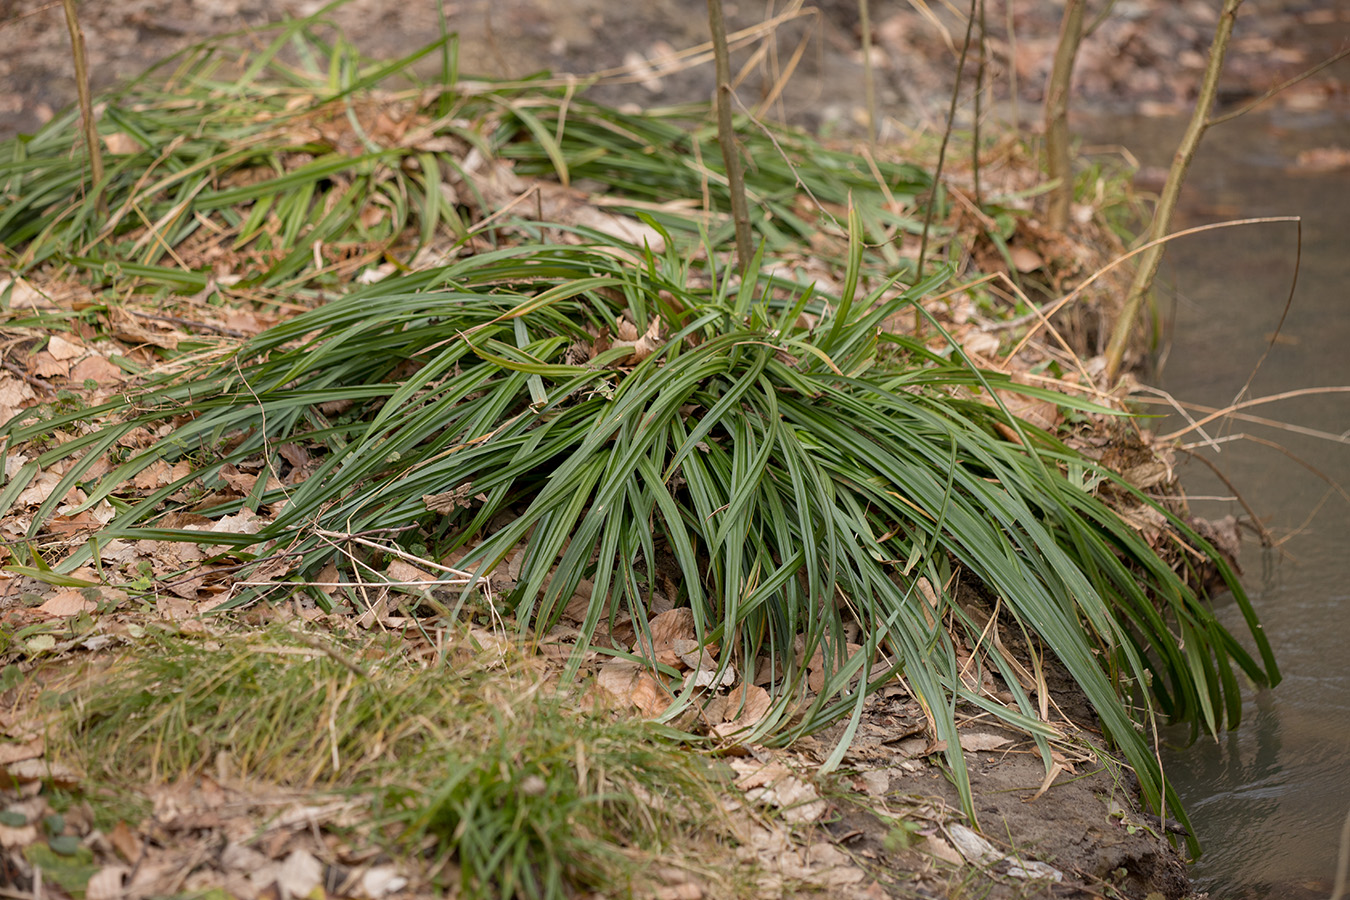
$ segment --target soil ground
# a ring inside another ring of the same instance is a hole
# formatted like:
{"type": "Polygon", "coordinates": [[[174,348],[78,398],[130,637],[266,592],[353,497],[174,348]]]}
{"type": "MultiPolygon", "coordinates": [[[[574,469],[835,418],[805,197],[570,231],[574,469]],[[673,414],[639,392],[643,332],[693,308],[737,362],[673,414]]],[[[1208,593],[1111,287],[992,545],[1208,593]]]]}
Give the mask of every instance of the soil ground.
{"type": "MultiPolygon", "coordinates": [[[[660,57],[706,41],[706,6],[698,0],[660,0],[634,5],[601,0],[465,0],[443,5],[450,29],[459,33],[461,71],[485,76],[520,77],[543,70],[587,76],[629,68],[627,75],[606,79],[592,95],[603,102],[652,105],[708,99],[713,84],[710,65],[660,75],[660,57]]],[[[1075,74],[1075,103],[1084,108],[1170,114],[1184,111],[1194,95],[1217,13],[1215,3],[1136,0],[1119,4],[1085,40],[1075,74]]],[[[727,4],[731,28],[754,28],[775,15],[786,16],[770,42],[750,45],[738,55],[742,63],[761,45],[771,50],[752,66],[738,96],[753,106],[777,83],[800,44],[804,51],[775,111],[817,132],[857,132],[863,120],[862,59],[858,5],[852,0],[823,0],[810,4],[727,4]]],[[[142,73],[148,65],[209,35],[256,26],[291,15],[310,15],[323,5],[317,0],[135,0],[89,0],[79,5],[94,86],[102,89],[142,73]]],[[[899,128],[940,125],[947,103],[963,27],[943,4],[876,0],[871,5],[879,116],[899,128]]],[[[1331,0],[1298,3],[1287,0],[1249,0],[1242,8],[1221,86],[1221,101],[1232,105],[1256,96],[1342,49],[1350,35],[1350,10],[1331,0]]],[[[76,98],[67,31],[59,5],[43,0],[10,0],[0,5],[0,32],[7,51],[0,59],[0,137],[32,130],[76,98]]],[[[989,51],[986,81],[996,103],[1018,102],[1023,121],[1039,102],[1056,41],[1060,4],[1034,0],[987,0],[985,22],[989,51]]],[[[436,3],[352,0],[330,16],[365,53],[381,59],[405,53],[440,32],[436,3]]],[[[1330,68],[1282,93],[1275,102],[1305,110],[1350,102],[1344,65],[1330,68]]]]}
{"type": "MultiPolygon", "coordinates": [[[[829,838],[877,877],[856,888],[857,896],[938,896],[962,883],[975,896],[1182,897],[1189,891],[1182,860],[1162,836],[1167,824],[1139,813],[1131,776],[1105,762],[1090,710],[1062,676],[1054,697],[1068,720],[1082,726],[1082,752],[1042,794],[1045,770],[1035,752],[993,729],[972,731],[971,770],[983,834],[1014,860],[1034,859],[1056,868],[1062,880],[1020,870],[1006,857],[954,876],[950,864],[965,866],[951,833],[929,828],[897,842],[893,824],[875,812],[890,803],[959,809],[948,779],[929,759],[921,713],[907,696],[877,696],[845,761],[849,775],[830,798],[829,838]]],[[[451,29],[459,31],[462,72],[515,78],[543,69],[579,74],[625,70],[598,83],[593,96],[610,103],[662,104],[707,98],[713,81],[708,65],[662,72],[660,57],[701,42],[706,32],[705,6],[696,0],[662,0],[621,6],[608,0],[468,0],[445,6],[451,29]]],[[[1213,25],[1214,3],[1140,0],[1120,4],[1085,45],[1077,80],[1079,97],[1096,107],[1164,113],[1181,110],[1193,93],[1213,25]]],[[[772,49],[750,67],[739,95],[749,107],[770,96],[799,44],[806,48],[773,113],[824,134],[857,135],[865,122],[858,9],[847,0],[822,0],[815,11],[792,14],[767,43],[752,43],[738,53],[742,63],[760,46],[772,49]]],[[[149,63],[213,34],[316,11],[317,2],[262,3],[257,0],[90,0],[79,7],[96,89],[139,74],[149,63]]],[[[926,19],[919,3],[878,0],[872,8],[882,134],[923,126],[939,127],[949,92],[960,25],[943,10],[926,19]]],[[[0,6],[0,38],[9,49],[0,61],[0,137],[33,130],[74,99],[67,34],[59,5],[37,0],[13,0],[0,6]]],[[[1350,30],[1350,11],[1327,4],[1252,1],[1244,11],[1225,81],[1224,100],[1232,104],[1253,97],[1326,56],[1350,30]]],[[[1058,4],[988,2],[987,13],[993,100],[1026,113],[1038,100],[1057,32],[1058,4]]],[[[355,0],[333,12],[333,18],[370,56],[387,57],[421,45],[440,28],[434,3],[355,0]]],[[[1350,95],[1334,67],[1281,95],[1277,102],[1304,109],[1346,102],[1350,95]]],[[[830,752],[833,734],[801,741],[792,751],[808,762],[830,752]]],[[[767,17],[759,5],[741,4],[730,10],[733,27],[752,28],[767,17]]]]}

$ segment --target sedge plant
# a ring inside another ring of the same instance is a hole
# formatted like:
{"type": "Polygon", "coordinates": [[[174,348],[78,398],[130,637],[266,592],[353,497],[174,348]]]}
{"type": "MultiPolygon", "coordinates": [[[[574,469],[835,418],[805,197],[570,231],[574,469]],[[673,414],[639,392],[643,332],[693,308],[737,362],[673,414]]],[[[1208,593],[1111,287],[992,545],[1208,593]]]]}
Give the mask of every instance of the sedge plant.
{"type": "MultiPolygon", "coordinates": [[[[895,202],[921,196],[932,181],[914,165],[869,166],[793,132],[746,129],[759,148],[745,180],[760,248],[743,270],[725,261],[732,232],[712,127],[683,113],[623,114],[530,88],[446,81],[418,111],[416,140],[385,137],[347,150],[296,126],[297,117],[360,124],[363,93],[400,68],[393,65],[332,66],[325,87],[278,62],[282,47],[319,48],[305,27],[290,25],[232,93],[274,94],[275,121],[210,106],[209,67],[179,71],[201,124],[182,139],[154,123],[184,108],[163,100],[109,105],[105,120],[145,141],[143,150],[110,162],[104,194],[110,209],[142,210],[162,240],[94,216],[55,136],[73,117],[0,151],[0,179],[19,201],[0,216],[0,234],[23,272],[56,265],[156,297],[208,288],[208,274],[171,265],[170,249],[206,233],[237,248],[263,247],[247,277],[259,291],[324,290],[333,298],[209,360],[184,358],[106,403],[72,411],[34,407],[0,429],[8,448],[32,448],[0,493],[0,508],[9,509],[44,469],[62,467],[61,480],[29,517],[33,553],[59,548],[58,572],[95,562],[107,541],[192,541],[229,566],[284,562],[284,576],[231,594],[236,606],[302,590],[326,566],[355,582],[379,576],[372,564],[335,546],[331,534],[384,533],[484,577],[512,556],[520,569],[495,610],[523,635],[545,633],[586,586],[574,673],[589,650],[624,657],[600,626],[626,616],[641,630],[650,617],[653,587],[670,571],[700,641],[722,647],[721,666],[769,673],[772,708],[742,739],[779,744],[842,719],[857,725],[868,692],[900,675],[928,712],[968,814],[974,811],[956,726],[958,704],[973,706],[1031,734],[1047,759],[1053,730],[1001,654],[989,658],[1014,695],[1008,705],[971,690],[961,679],[958,645],[981,637],[948,589],[958,571],[996,595],[1011,625],[1037,635],[1079,683],[1153,803],[1185,818],[1140,727],[1151,713],[1215,732],[1240,716],[1239,673],[1262,685],[1279,673],[1242,588],[1219,554],[1167,509],[1002,406],[1001,389],[1085,410],[1089,403],[976,368],[953,340],[939,349],[886,328],[954,277],[946,264],[917,279],[912,263],[864,248],[924,226],[895,202]],[[513,162],[518,175],[602,184],[617,208],[661,238],[638,247],[596,227],[531,219],[529,202],[491,211],[465,197],[447,204],[444,183],[473,192],[466,159],[473,153],[513,162]],[[1216,565],[1246,619],[1255,654],[1217,619],[1209,603],[1101,498],[1103,482],[1153,508],[1195,556],[1216,565]],[[337,281],[310,241],[315,232],[399,258],[395,273],[365,287],[337,281]],[[794,273],[811,236],[833,227],[844,242],[838,287],[820,290],[794,273]],[[77,486],[87,510],[106,503],[114,513],[92,541],[71,548],[46,530],[77,486]],[[275,474],[203,511],[191,509],[188,491],[215,491],[228,465],[275,474]],[[254,534],[175,527],[171,514],[191,511],[216,519],[247,511],[258,515],[254,534]],[[839,223],[803,212],[801,195],[848,209],[839,223]],[[439,264],[420,268],[407,262],[438,240],[450,243],[439,264]],[[136,475],[160,464],[175,475],[160,487],[136,488],[136,475]],[[297,444],[315,463],[296,481],[284,448],[297,444]],[[824,685],[810,691],[804,661],[820,650],[824,685]],[[709,203],[692,213],[681,202],[702,195],[709,203]],[[393,218],[361,215],[375,201],[393,218]],[[259,79],[275,63],[285,81],[259,79]],[[644,349],[616,335],[646,335],[644,349]]],[[[691,683],[664,714],[673,723],[698,699],[691,683]]]]}

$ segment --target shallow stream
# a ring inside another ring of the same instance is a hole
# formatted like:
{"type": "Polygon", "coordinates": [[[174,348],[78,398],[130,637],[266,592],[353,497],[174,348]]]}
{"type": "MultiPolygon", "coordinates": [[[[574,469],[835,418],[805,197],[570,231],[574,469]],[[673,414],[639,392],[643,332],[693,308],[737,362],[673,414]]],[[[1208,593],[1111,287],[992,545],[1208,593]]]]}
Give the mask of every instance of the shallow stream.
{"type": "MultiPolygon", "coordinates": [[[[1285,681],[1272,691],[1249,691],[1241,726],[1232,734],[1168,752],[1167,770],[1182,794],[1205,851],[1192,870],[1198,886],[1215,898],[1325,898],[1331,893],[1342,826],[1350,810],[1350,497],[1330,483],[1350,491],[1350,444],[1248,421],[1225,420],[1205,429],[1219,450],[1197,448],[1217,464],[1279,544],[1265,551],[1254,538],[1243,542],[1244,577],[1282,667],[1285,681]]],[[[1301,260],[1298,228],[1290,223],[1241,226],[1184,238],[1170,245],[1162,295],[1171,338],[1153,382],[1186,403],[1222,408],[1235,401],[1278,327],[1298,263],[1298,282],[1288,316],[1245,396],[1260,397],[1312,387],[1350,385],[1350,168],[1318,173],[1297,166],[1299,152],[1324,147],[1350,148],[1350,116],[1340,114],[1267,114],[1239,119],[1212,129],[1193,168],[1178,228],[1226,219],[1289,215],[1302,216],[1301,260]]],[[[1306,395],[1244,410],[1247,414],[1337,435],[1350,435],[1350,392],[1306,395]]],[[[1177,122],[1120,118],[1092,125],[1093,138],[1127,145],[1147,165],[1167,166],[1182,126],[1177,122]]],[[[1197,462],[1182,467],[1182,481],[1195,497],[1230,497],[1233,492],[1197,462]]],[[[1212,518],[1245,513],[1235,499],[1204,499],[1193,502],[1196,513],[1212,518]]],[[[1236,608],[1222,610],[1236,632],[1242,631],[1236,608]]],[[[1175,416],[1159,430],[1185,427],[1175,416]]]]}

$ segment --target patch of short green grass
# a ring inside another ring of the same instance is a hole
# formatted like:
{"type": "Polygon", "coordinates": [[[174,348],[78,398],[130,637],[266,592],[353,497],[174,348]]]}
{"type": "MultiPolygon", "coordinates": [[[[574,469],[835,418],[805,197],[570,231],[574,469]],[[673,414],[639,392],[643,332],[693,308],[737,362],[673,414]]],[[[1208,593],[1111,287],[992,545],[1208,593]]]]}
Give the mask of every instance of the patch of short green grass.
{"type": "Polygon", "coordinates": [[[170,636],[149,636],[122,660],[60,697],[66,730],[52,738],[54,758],[80,763],[90,795],[133,796],[152,786],[202,772],[231,771],[254,782],[346,794],[368,801],[367,824],[354,826],[369,842],[393,836],[391,849],[419,854],[431,870],[457,873],[467,897],[562,898],[580,889],[620,886],[642,880],[641,865],[715,839],[717,779],[702,758],[664,738],[654,726],[612,714],[588,700],[581,685],[559,692],[491,639],[453,638],[441,662],[411,663],[400,641],[308,636],[274,627],[262,633],[190,641],[170,636]]]}

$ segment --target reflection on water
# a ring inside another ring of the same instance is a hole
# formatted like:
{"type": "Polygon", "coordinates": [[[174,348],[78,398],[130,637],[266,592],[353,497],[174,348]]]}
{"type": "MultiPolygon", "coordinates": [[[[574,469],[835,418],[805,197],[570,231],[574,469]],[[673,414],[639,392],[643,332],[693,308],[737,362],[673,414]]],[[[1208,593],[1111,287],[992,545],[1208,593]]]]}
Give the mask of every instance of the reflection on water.
{"type": "MultiPolygon", "coordinates": [[[[1206,852],[1192,870],[1199,887],[1218,897],[1326,898],[1335,873],[1337,846],[1350,799],[1350,501],[1313,472],[1269,446],[1239,440],[1208,452],[1278,538],[1288,538],[1275,552],[1250,543],[1242,560],[1247,583],[1286,678],[1275,690],[1249,693],[1239,730],[1168,754],[1166,771],[1178,786],[1206,852]]],[[[1327,117],[1248,117],[1212,130],[1192,171],[1186,217],[1176,228],[1227,218],[1284,215],[1303,216],[1302,251],[1295,302],[1275,347],[1251,385],[1251,397],[1311,386],[1350,385],[1350,171],[1306,175],[1289,171],[1301,149],[1350,145],[1350,120],[1327,117]]],[[[1166,298],[1173,323],[1172,342],[1157,382],[1179,399],[1221,408],[1232,402],[1271,339],[1290,289],[1298,247],[1298,232],[1289,224],[1224,229],[1176,242],[1169,248],[1166,298]]],[[[1322,475],[1350,491],[1350,447],[1242,420],[1210,430],[1215,440],[1242,433],[1277,443],[1322,475]]],[[[1350,393],[1307,396],[1247,412],[1341,435],[1350,429],[1350,393]]],[[[1093,125],[1094,139],[1120,141],[1151,165],[1167,165],[1181,124],[1117,120],[1093,125]]],[[[1184,467],[1182,478],[1192,495],[1224,495],[1228,490],[1200,466],[1184,467]]],[[[1196,513],[1213,517],[1244,514],[1235,501],[1196,501],[1196,513]]],[[[1241,631],[1236,609],[1221,610],[1235,630],[1241,631]]]]}

